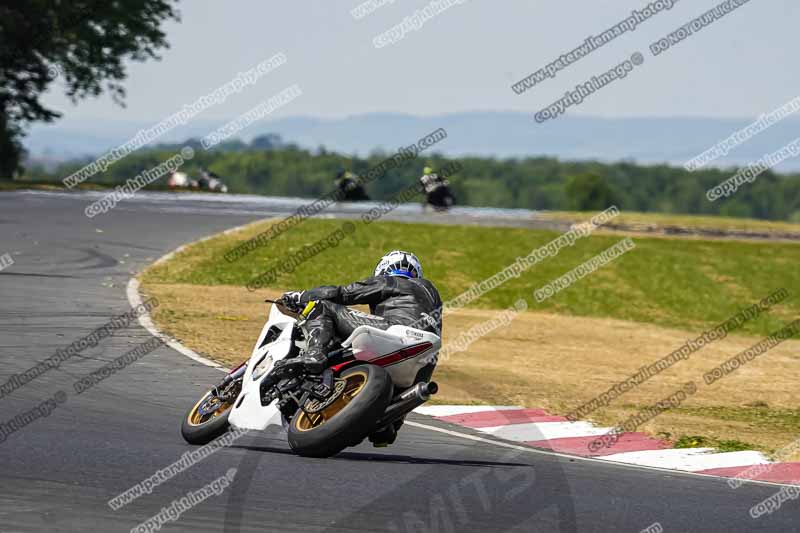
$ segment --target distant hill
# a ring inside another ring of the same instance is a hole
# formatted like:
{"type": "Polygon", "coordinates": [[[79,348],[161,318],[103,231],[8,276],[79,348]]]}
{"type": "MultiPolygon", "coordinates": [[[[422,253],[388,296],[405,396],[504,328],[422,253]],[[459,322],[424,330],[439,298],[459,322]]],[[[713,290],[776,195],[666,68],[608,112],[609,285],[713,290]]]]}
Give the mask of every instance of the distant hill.
{"type": "MultiPolygon", "coordinates": [[[[588,117],[562,117],[549,123],[537,124],[530,114],[515,112],[469,112],[427,117],[386,113],[372,113],[336,119],[293,117],[260,123],[245,130],[243,138],[247,140],[264,133],[277,133],[286,141],[311,149],[323,146],[329,150],[364,156],[378,148],[391,151],[414,142],[421,135],[440,127],[448,130],[449,138],[436,146],[436,151],[451,157],[470,155],[502,158],[546,155],[565,160],[633,161],[641,163],[664,163],[680,165],[754,120],[752,119],[675,118],[633,118],[611,119],[588,117]]],[[[47,126],[36,125],[24,142],[33,157],[59,160],[95,154],[126,141],[140,129],[150,127],[154,123],[94,122],[66,121],[47,126]]],[[[789,118],[765,131],[716,162],[717,166],[744,165],[780,148],[796,138],[800,129],[800,118],[789,118]]],[[[225,122],[198,119],[163,136],[156,142],[176,142],[193,136],[200,137],[225,122]]],[[[800,170],[800,157],[786,162],[776,169],[784,172],[800,170]]]]}

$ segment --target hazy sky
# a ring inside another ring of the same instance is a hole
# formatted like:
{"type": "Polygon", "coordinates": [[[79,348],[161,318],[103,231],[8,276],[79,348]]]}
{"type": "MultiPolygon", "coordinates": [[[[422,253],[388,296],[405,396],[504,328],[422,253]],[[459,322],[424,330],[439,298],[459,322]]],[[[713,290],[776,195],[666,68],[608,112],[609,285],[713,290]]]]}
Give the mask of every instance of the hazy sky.
{"type": "Polygon", "coordinates": [[[275,117],[299,115],[333,117],[380,111],[428,115],[462,111],[491,110],[537,111],[561,97],[566,90],[615,65],[640,50],[646,62],[628,76],[592,96],[569,114],[616,117],[645,116],[749,117],[771,110],[800,94],[800,70],[797,61],[800,3],[795,0],[753,0],[658,57],[652,57],[647,46],[716,5],[719,0],[679,0],[671,10],[665,11],[522,95],[514,94],[509,85],[582,43],[587,36],[598,34],[650,3],[643,0],[462,0],[393,44],[376,50],[372,39],[428,4],[430,0],[395,0],[357,21],[349,12],[363,0],[326,0],[283,2],[256,0],[184,0],[180,5],[183,21],[166,26],[171,49],[164,51],[162,61],[130,65],[126,110],[102,98],[72,106],[57,88],[47,96],[46,103],[64,112],[66,121],[104,119],[156,122],[281,50],[289,62],[241,93],[202,113],[203,118],[232,118],[293,83],[300,85],[304,94],[276,113],[275,117]]]}

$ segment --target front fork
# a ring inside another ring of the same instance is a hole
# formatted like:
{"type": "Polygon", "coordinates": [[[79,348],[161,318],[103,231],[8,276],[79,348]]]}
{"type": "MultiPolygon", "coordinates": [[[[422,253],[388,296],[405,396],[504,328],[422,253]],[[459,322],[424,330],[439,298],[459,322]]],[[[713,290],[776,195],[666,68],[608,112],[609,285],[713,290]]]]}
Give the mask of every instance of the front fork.
{"type": "Polygon", "coordinates": [[[222,399],[231,384],[238,380],[242,379],[246,370],[248,361],[245,361],[225,376],[221,382],[212,390],[212,394],[222,399]]]}

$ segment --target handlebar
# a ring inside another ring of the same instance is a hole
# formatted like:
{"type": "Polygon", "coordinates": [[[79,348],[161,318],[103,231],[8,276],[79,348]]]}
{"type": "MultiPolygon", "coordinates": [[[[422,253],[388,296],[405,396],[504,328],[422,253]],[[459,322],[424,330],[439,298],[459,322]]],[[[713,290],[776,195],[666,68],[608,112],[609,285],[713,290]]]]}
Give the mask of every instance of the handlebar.
{"type": "Polygon", "coordinates": [[[279,311],[289,316],[292,316],[297,319],[302,318],[301,314],[304,306],[300,307],[291,302],[289,302],[282,298],[275,300],[269,299],[265,299],[265,302],[274,304],[278,307],[279,311]]]}

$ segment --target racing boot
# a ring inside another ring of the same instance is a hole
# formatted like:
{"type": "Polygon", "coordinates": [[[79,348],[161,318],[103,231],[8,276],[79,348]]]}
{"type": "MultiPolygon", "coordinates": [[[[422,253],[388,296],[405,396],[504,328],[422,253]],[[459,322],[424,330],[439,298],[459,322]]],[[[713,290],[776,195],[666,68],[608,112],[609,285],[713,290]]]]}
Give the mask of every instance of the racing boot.
{"type": "Polygon", "coordinates": [[[327,367],[328,360],[327,355],[328,347],[333,339],[330,331],[332,327],[320,320],[309,320],[306,324],[305,341],[306,339],[306,348],[300,358],[306,371],[312,374],[321,374],[327,367]]]}
{"type": "Polygon", "coordinates": [[[280,360],[275,363],[273,374],[276,379],[287,378],[304,371],[310,374],[322,374],[327,367],[328,359],[326,355],[328,346],[330,341],[324,342],[328,336],[318,327],[313,327],[309,328],[303,328],[305,332],[306,347],[300,355],[296,357],[280,360]]]}

